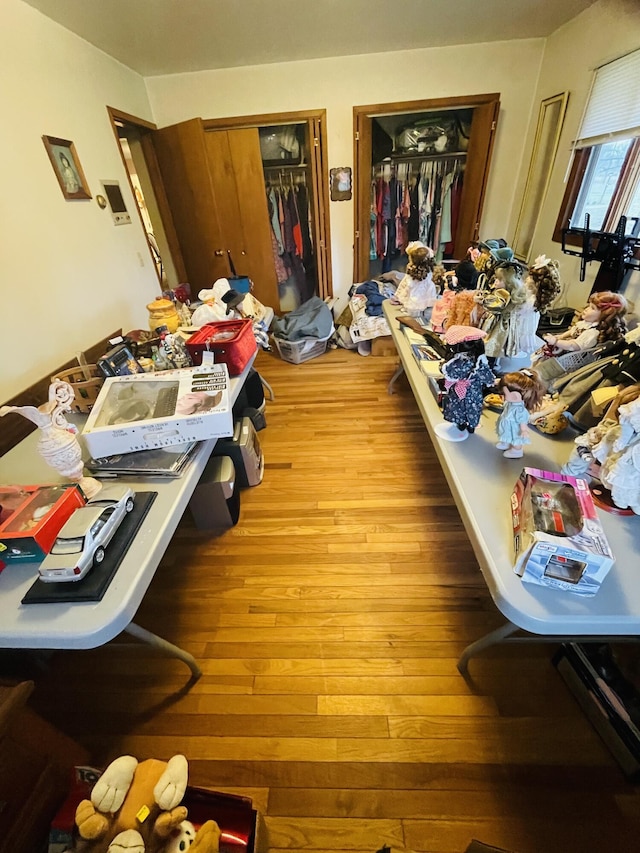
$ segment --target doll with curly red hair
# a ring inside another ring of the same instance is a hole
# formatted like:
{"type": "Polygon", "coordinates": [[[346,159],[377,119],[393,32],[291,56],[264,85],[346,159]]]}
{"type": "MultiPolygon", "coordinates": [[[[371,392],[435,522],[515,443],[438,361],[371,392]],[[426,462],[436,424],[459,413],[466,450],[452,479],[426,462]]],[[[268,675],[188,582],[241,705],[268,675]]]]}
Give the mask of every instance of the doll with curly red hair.
{"type": "Polygon", "coordinates": [[[593,293],[590,297],[588,303],[566,332],[560,335],[546,334],[544,338],[546,346],[542,356],[551,357],[574,351],[591,349],[597,345],[609,341],[618,341],[623,337],[626,331],[625,315],[628,307],[625,297],[618,293],[604,291],[593,293]]]}

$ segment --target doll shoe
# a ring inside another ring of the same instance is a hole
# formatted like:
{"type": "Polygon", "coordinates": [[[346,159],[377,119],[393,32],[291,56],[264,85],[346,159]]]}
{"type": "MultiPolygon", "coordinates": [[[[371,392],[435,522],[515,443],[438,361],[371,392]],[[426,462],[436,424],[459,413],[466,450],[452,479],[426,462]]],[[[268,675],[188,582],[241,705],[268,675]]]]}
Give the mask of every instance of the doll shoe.
{"type": "Polygon", "coordinates": [[[503,442],[499,442],[494,446],[499,450],[508,450],[511,445],[507,443],[503,442]]]}
{"type": "Polygon", "coordinates": [[[524,454],[522,448],[518,449],[512,448],[505,451],[503,455],[506,458],[514,458],[512,459],[522,458],[524,454]]]}

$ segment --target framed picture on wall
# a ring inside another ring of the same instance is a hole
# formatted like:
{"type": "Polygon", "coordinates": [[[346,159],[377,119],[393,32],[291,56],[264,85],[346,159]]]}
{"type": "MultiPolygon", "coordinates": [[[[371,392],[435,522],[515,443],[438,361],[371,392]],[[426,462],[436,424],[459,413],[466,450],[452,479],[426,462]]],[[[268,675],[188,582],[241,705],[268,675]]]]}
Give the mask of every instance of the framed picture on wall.
{"type": "Polygon", "coordinates": [[[330,169],[330,181],[331,201],[351,200],[352,196],[352,171],[350,167],[342,167],[330,169]]]}
{"type": "Polygon", "coordinates": [[[87,182],[78,158],[73,142],[65,139],[44,135],[42,139],[65,199],[70,200],[92,199],[87,182]]]}

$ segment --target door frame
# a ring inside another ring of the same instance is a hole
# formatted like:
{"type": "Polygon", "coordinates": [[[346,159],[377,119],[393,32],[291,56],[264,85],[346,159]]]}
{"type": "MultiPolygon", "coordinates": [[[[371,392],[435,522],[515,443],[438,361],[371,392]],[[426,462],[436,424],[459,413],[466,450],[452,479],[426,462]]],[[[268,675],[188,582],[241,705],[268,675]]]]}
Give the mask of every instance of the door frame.
{"type": "Polygon", "coordinates": [[[329,181],[327,156],[326,109],[320,109],[228,117],[202,120],[204,130],[225,130],[243,128],[254,128],[282,124],[306,124],[311,142],[309,156],[313,182],[314,238],[318,276],[319,297],[325,299],[333,296],[330,229],[328,194],[329,181]]]}
{"type": "MultiPolygon", "coordinates": [[[[353,106],[354,152],[354,281],[365,281],[369,276],[369,237],[371,158],[371,123],[373,118],[384,115],[435,111],[444,109],[483,108],[490,111],[494,105],[490,119],[492,123],[486,156],[486,164],[483,174],[479,177],[478,196],[478,214],[482,211],[486,187],[488,171],[495,138],[495,132],[500,102],[500,93],[486,93],[480,94],[378,104],[353,106]]],[[[473,239],[477,239],[480,224],[478,216],[473,228],[473,239]]]]}
{"type": "MultiPolygon", "coordinates": [[[[130,188],[135,201],[135,191],[120,143],[120,138],[117,127],[118,122],[133,126],[140,131],[142,151],[156,199],[157,205],[174,267],[180,281],[187,281],[187,274],[170,207],[165,190],[154,147],[150,135],[159,128],[153,123],[108,105],[106,107],[130,188]]],[[[148,238],[142,215],[136,201],[135,206],[158,280],[161,291],[162,281],[155,262],[154,250],[148,238]]]]}

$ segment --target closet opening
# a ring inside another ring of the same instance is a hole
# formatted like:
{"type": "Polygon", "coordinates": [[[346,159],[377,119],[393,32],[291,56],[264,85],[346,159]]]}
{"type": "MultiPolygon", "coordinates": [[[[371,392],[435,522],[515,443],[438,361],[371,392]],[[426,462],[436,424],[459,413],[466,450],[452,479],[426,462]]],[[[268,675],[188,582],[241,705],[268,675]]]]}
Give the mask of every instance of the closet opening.
{"type": "Polygon", "coordinates": [[[432,248],[439,261],[464,259],[468,246],[479,236],[482,209],[499,109],[499,93],[358,107],[354,107],[355,214],[354,281],[361,282],[393,269],[404,270],[407,264],[406,245],[418,239],[432,248]]]}
{"type": "Polygon", "coordinates": [[[308,128],[305,123],[273,125],[258,128],[266,195],[269,214],[273,262],[278,284],[279,307],[282,313],[293,310],[313,296],[320,293],[314,241],[313,208],[313,174],[310,158],[310,144],[308,128]]]}
{"type": "Polygon", "coordinates": [[[454,238],[458,222],[472,117],[472,109],[461,109],[376,116],[372,121],[372,139],[370,262],[369,277],[374,278],[392,269],[404,270],[407,263],[406,246],[417,239],[434,249],[437,261],[454,257],[454,238]]]}
{"type": "MultiPolygon", "coordinates": [[[[331,260],[329,235],[328,172],[326,161],[326,115],[324,110],[316,110],[204,120],[203,125],[208,140],[219,133],[227,133],[232,157],[237,147],[236,138],[239,133],[255,134],[258,161],[250,185],[247,179],[248,156],[234,168],[240,207],[250,206],[255,217],[264,209],[264,218],[260,214],[260,231],[266,227],[261,268],[254,279],[258,291],[258,279],[269,280],[271,300],[260,299],[280,313],[287,313],[315,295],[323,299],[332,296],[331,260]]],[[[248,253],[236,260],[237,271],[248,259],[248,253]]]]}

